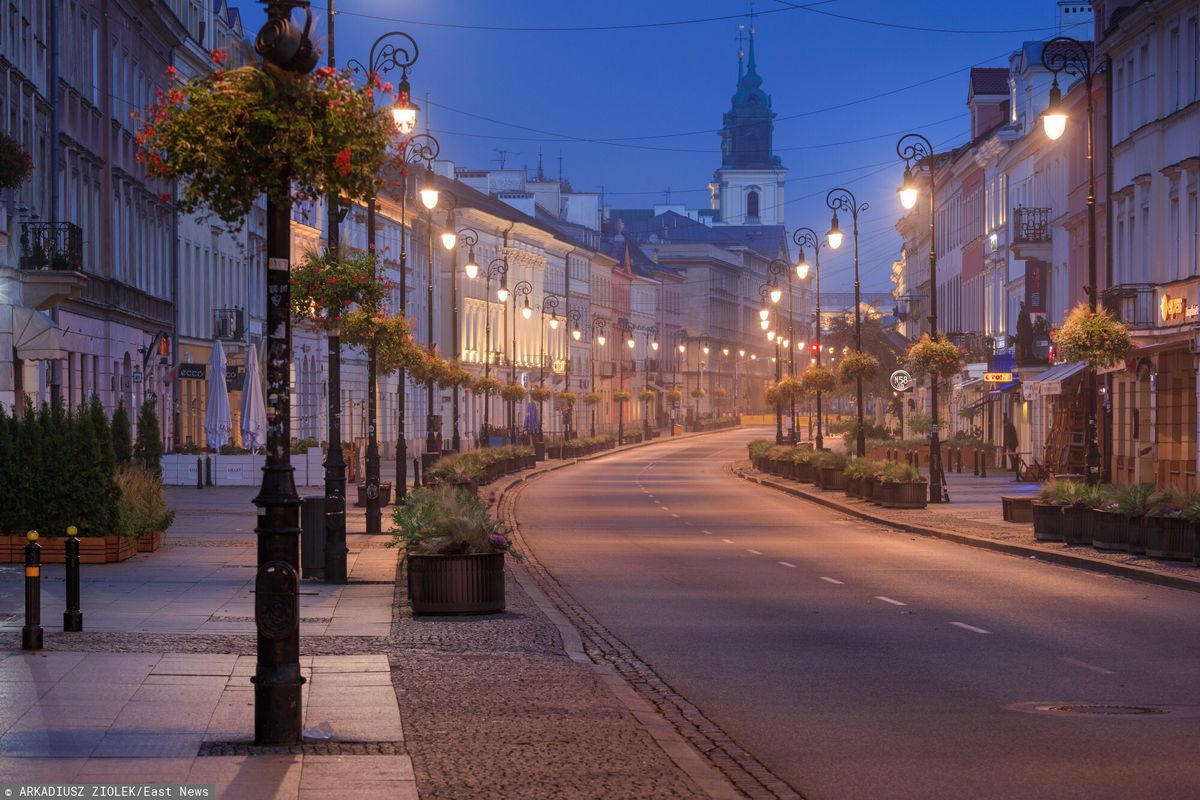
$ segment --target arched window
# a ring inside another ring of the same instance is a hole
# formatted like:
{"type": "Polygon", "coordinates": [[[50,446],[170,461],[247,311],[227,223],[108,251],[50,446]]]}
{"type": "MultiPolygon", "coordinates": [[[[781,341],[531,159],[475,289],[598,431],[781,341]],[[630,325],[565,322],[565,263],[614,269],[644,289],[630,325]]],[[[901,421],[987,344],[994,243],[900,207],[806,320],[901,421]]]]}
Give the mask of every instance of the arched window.
{"type": "Polygon", "coordinates": [[[746,205],[747,209],[746,218],[757,218],[759,215],[759,195],[758,191],[752,190],[747,193],[747,201],[746,205]]]}

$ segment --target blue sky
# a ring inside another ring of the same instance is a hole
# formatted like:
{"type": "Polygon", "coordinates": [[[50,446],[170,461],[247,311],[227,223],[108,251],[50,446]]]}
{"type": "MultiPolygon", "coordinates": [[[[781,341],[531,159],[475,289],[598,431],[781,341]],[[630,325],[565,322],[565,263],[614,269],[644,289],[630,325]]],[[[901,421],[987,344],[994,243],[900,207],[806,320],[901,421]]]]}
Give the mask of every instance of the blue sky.
{"type": "MultiPolygon", "coordinates": [[[[556,177],[561,153],[564,173],[576,190],[603,191],[613,207],[647,207],[666,198],[698,207],[707,204],[706,186],[719,162],[718,128],[736,85],[737,19],[602,30],[504,30],[508,28],[566,28],[632,26],[746,14],[746,0],[610,0],[600,3],[571,0],[337,0],[336,53],[340,66],[353,56],[365,60],[373,39],[387,30],[405,30],[418,40],[421,55],[410,76],[414,94],[442,146],[442,155],[467,168],[498,167],[499,149],[507,150],[507,165],[536,168],[540,148],[547,173],[556,177]]],[[[813,0],[756,0],[757,60],[776,114],[775,147],[788,170],[786,219],[789,229],[803,224],[824,232],[830,221],[824,193],[843,184],[871,207],[859,218],[863,290],[884,292],[899,243],[893,227],[900,211],[895,192],[903,169],[894,152],[897,138],[910,130],[926,134],[938,148],[964,142],[970,129],[966,110],[967,72],[971,66],[1001,66],[1021,42],[1057,34],[1056,0],[1010,0],[1005,3],[836,0],[795,8],[813,0]]],[[[823,291],[848,288],[853,277],[848,247],[823,259],[823,291]]],[[[241,2],[250,37],[262,21],[261,6],[241,2]]],[[[317,35],[323,42],[327,34],[324,0],[314,0],[317,35]]]]}

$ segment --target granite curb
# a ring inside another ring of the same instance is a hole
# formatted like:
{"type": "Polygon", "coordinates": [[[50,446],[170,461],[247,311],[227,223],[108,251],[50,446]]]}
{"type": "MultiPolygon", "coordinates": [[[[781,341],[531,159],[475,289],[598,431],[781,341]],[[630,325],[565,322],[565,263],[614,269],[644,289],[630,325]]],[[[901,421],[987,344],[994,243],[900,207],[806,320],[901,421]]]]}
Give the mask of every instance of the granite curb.
{"type": "Polygon", "coordinates": [[[1031,546],[1002,542],[931,526],[916,525],[893,519],[881,513],[864,509],[796,486],[749,473],[740,466],[729,465],[730,474],[742,479],[892,529],[1026,558],[1031,557],[1061,566],[1083,569],[1165,587],[1200,593],[1200,581],[1163,574],[1130,565],[1109,562],[1081,555],[1053,551],[1031,546]]]}

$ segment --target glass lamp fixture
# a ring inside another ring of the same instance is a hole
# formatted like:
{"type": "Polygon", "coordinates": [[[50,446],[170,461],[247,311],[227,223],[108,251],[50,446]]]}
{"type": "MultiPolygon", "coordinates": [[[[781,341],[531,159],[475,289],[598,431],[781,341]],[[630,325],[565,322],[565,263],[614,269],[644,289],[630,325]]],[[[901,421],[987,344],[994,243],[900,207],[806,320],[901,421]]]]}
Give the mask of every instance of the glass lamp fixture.
{"type": "Polygon", "coordinates": [[[723,354],[724,356],[728,356],[730,352],[729,347],[728,349],[727,347],[722,349],[723,354]]]}
{"type": "Polygon", "coordinates": [[[474,254],[472,251],[464,268],[466,274],[469,279],[473,279],[477,277],[480,268],[475,259],[474,254]]]}
{"type": "Polygon", "coordinates": [[[634,337],[630,336],[626,341],[627,346],[631,349],[635,349],[636,343],[634,337]]]}
{"type": "Polygon", "coordinates": [[[509,291],[507,286],[501,285],[497,290],[497,297],[500,302],[506,302],[509,296],[509,291]]]}
{"type": "Polygon", "coordinates": [[[652,350],[657,352],[659,349],[659,342],[656,340],[651,340],[650,345],[652,350]]]}
{"type": "Polygon", "coordinates": [[[910,167],[906,165],[902,185],[898,191],[901,204],[906,210],[910,210],[915,206],[919,192],[914,182],[912,173],[910,167]]]}
{"type": "Polygon", "coordinates": [[[827,233],[827,240],[830,247],[835,250],[839,249],[844,239],[844,233],[840,230],[838,217],[836,211],[833,215],[830,229],[827,233]]]}
{"type": "Polygon", "coordinates": [[[596,340],[599,345],[604,346],[606,343],[606,336],[602,333],[596,336],[596,340]]]}
{"type": "Polygon", "coordinates": [[[746,353],[747,352],[743,349],[739,349],[738,353],[739,357],[745,357],[746,353]]]}
{"type": "Polygon", "coordinates": [[[559,320],[553,312],[549,320],[549,325],[552,330],[557,330],[559,324],[559,320]]]}
{"type": "Polygon", "coordinates": [[[401,135],[408,136],[415,129],[419,107],[410,100],[411,89],[406,73],[399,82],[397,95],[398,100],[392,109],[393,121],[401,135]]]}
{"type": "Polygon", "coordinates": [[[752,361],[757,359],[757,355],[752,353],[750,356],[750,357],[752,361]]]}
{"type": "Polygon", "coordinates": [[[1043,116],[1043,127],[1046,134],[1051,140],[1058,140],[1065,132],[1067,117],[1062,105],[1061,91],[1055,76],[1049,95],[1049,103],[1046,111],[1043,116]]]}
{"type": "Polygon", "coordinates": [[[760,320],[767,320],[770,312],[768,308],[764,306],[758,312],[760,320]]]}
{"type": "Polygon", "coordinates": [[[776,333],[772,330],[767,331],[767,338],[769,342],[773,342],[775,339],[776,333]]]}
{"type": "Polygon", "coordinates": [[[581,341],[582,333],[577,323],[573,328],[571,334],[572,338],[576,341],[581,341]]]}
{"type": "Polygon", "coordinates": [[[419,191],[419,194],[422,205],[428,210],[432,210],[437,206],[439,198],[439,191],[428,185],[419,191]]]}
{"type": "Polygon", "coordinates": [[[522,316],[527,320],[531,318],[533,312],[531,306],[530,306],[528,297],[526,297],[521,312],[522,316]]]}
{"type": "Polygon", "coordinates": [[[760,328],[765,331],[770,327],[770,322],[768,318],[764,318],[760,320],[760,328]]]}
{"type": "Polygon", "coordinates": [[[798,278],[804,280],[807,276],[809,272],[809,265],[806,260],[804,253],[801,251],[798,262],[795,268],[798,278]]]}
{"type": "Polygon", "coordinates": [[[778,303],[782,297],[782,290],[778,287],[773,287],[770,291],[770,298],[772,303],[778,303]]]}
{"type": "Polygon", "coordinates": [[[705,355],[708,355],[710,351],[710,347],[707,344],[703,345],[702,350],[705,355]]]}
{"type": "Polygon", "coordinates": [[[457,243],[457,234],[453,232],[445,232],[441,234],[441,241],[445,250],[453,250],[457,243]]]}
{"type": "Polygon", "coordinates": [[[686,345],[685,343],[681,343],[678,345],[678,349],[680,353],[685,353],[686,351],[686,345]]]}

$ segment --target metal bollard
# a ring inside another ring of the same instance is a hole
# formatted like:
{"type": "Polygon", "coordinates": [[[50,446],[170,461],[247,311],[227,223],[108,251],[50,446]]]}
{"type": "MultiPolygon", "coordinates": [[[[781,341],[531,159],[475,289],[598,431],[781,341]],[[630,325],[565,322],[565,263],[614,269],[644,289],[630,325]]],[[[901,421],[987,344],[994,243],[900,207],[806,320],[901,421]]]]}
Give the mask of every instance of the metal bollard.
{"type": "Polygon", "coordinates": [[[25,549],[25,624],[22,630],[22,650],[39,650],[43,648],[43,630],[40,623],[40,563],[41,547],[37,542],[39,532],[31,530],[27,533],[25,549]]]}
{"type": "Polygon", "coordinates": [[[973,452],[973,475],[977,476],[979,475],[979,471],[980,451],[976,448],[973,452]]]}
{"type": "Polygon", "coordinates": [[[413,473],[414,487],[422,486],[422,477],[420,469],[420,458],[413,458],[413,473]]]}
{"type": "Polygon", "coordinates": [[[68,538],[65,545],[66,609],[63,616],[63,632],[83,632],[83,619],[80,607],[80,559],[79,554],[80,544],[77,538],[77,528],[70,525],[67,529],[68,538]]]}
{"type": "Polygon", "coordinates": [[[980,451],[980,477],[987,478],[987,463],[986,452],[980,451]]]}
{"type": "Polygon", "coordinates": [[[196,489],[203,489],[203,463],[201,458],[197,456],[197,476],[196,489]]]}
{"type": "Polygon", "coordinates": [[[205,485],[210,487],[214,485],[212,479],[212,465],[211,456],[205,455],[205,485]]]}

